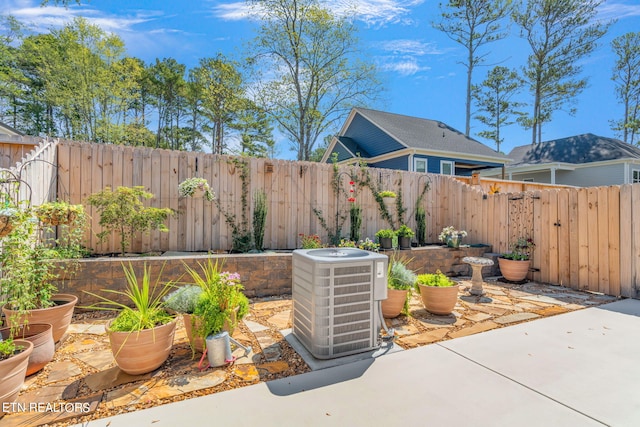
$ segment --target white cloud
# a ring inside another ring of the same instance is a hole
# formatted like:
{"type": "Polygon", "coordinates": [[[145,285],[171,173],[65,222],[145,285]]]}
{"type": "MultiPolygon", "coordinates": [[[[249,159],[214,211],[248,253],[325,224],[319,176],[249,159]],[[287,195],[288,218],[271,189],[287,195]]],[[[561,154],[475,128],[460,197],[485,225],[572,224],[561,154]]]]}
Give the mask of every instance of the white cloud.
{"type": "Polygon", "coordinates": [[[13,16],[30,27],[37,32],[46,32],[53,28],[60,28],[72,21],[74,18],[82,16],[89,22],[108,32],[132,31],[135,25],[150,21],[163,14],[157,11],[138,11],[128,16],[110,16],[90,7],[72,7],[66,8],[59,6],[52,6],[40,7],[38,1],[26,0],[17,1],[5,1],[0,7],[0,14],[13,16]]]}
{"type": "Polygon", "coordinates": [[[418,61],[415,57],[407,56],[398,57],[394,56],[389,57],[382,57],[378,58],[378,68],[383,71],[397,73],[404,77],[414,75],[422,71],[426,71],[430,69],[430,67],[420,65],[418,61]]]}
{"type": "Polygon", "coordinates": [[[418,40],[402,39],[384,41],[379,44],[379,47],[383,50],[391,52],[395,54],[402,54],[418,56],[431,55],[438,55],[446,53],[436,47],[435,43],[422,42],[418,40]]]}
{"type": "Polygon", "coordinates": [[[603,19],[620,19],[632,17],[636,17],[640,16],[640,4],[634,1],[634,4],[630,4],[619,2],[604,2],[599,8],[599,17],[603,19]]]}
{"type": "MultiPolygon", "coordinates": [[[[414,21],[408,17],[412,8],[423,3],[426,0],[321,0],[322,4],[339,16],[348,16],[361,21],[369,25],[383,25],[391,23],[403,23],[408,24],[414,21]]],[[[223,19],[228,20],[258,19],[259,15],[258,10],[251,7],[244,2],[233,2],[231,3],[220,3],[212,7],[213,16],[223,19]]]]}

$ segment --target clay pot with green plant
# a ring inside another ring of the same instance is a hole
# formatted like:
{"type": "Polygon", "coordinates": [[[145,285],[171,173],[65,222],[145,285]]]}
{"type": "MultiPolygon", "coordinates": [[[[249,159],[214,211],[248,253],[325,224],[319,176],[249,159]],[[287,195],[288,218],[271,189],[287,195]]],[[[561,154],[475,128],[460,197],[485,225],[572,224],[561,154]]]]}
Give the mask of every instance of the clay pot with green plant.
{"type": "Polygon", "coordinates": [[[6,405],[15,401],[24,383],[29,357],[33,349],[33,344],[29,341],[17,339],[15,340],[9,339],[0,341],[0,418],[6,405]]]}
{"type": "Polygon", "coordinates": [[[30,323],[21,325],[17,328],[13,329],[9,327],[0,329],[0,340],[15,339],[27,340],[33,344],[33,349],[30,355],[26,372],[26,376],[32,375],[44,368],[45,365],[53,359],[55,351],[55,343],[53,337],[51,324],[30,323]]]}
{"type": "Polygon", "coordinates": [[[438,270],[435,274],[421,274],[417,276],[415,289],[420,293],[424,308],[431,313],[438,315],[449,315],[453,310],[457,302],[459,285],[448,277],[438,270]]]}
{"type": "Polygon", "coordinates": [[[195,285],[202,291],[197,295],[190,320],[191,326],[187,331],[192,348],[201,352],[204,348],[204,341],[208,336],[216,334],[222,331],[228,331],[231,336],[238,322],[249,312],[249,301],[243,292],[244,288],[240,281],[240,275],[221,270],[225,261],[218,260],[214,262],[210,257],[205,264],[198,263],[198,270],[185,264],[186,271],[195,285]]]}
{"type": "Polygon", "coordinates": [[[121,254],[124,255],[130,244],[131,237],[137,233],[155,230],[163,232],[169,231],[164,223],[170,215],[174,214],[173,209],[166,208],[145,207],[141,199],[150,199],[154,197],[152,193],[147,193],[141,185],[132,187],[117,187],[114,192],[109,186],[103,190],[88,197],[87,202],[96,208],[100,215],[99,225],[104,229],[96,235],[103,241],[107,239],[111,233],[115,232],[120,235],[120,244],[121,254]]]}
{"type": "Polygon", "coordinates": [[[138,277],[134,268],[131,264],[123,265],[126,281],[125,290],[103,289],[105,293],[116,295],[118,299],[112,299],[105,296],[86,291],[86,293],[100,300],[87,308],[102,310],[118,310],[119,314],[115,319],[108,323],[106,328],[115,362],[122,371],[131,375],[139,375],[153,371],[162,365],[168,358],[173,345],[176,322],[173,316],[167,312],[165,298],[174,286],[172,281],[163,283],[161,279],[163,268],[157,273],[156,279],[152,279],[151,268],[144,263],[142,277],[138,277]],[[127,303],[121,303],[119,299],[124,299],[127,303]]]}
{"type": "Polygon", "coordinates": [[[515,282],[519,282],[525,280],[529,271],[530,263],[530,259],[535,247],[532,239],[523,237],[519,237],[516,242],[511,245],[511,252],[502,254],[498,259],[501,274],[507,280],[515,282]]]}
{"type": "Polygon", "coordinates": [[[391,229],[381,229],[374,235],[378,238],[380,245],[380,249],[393,249],[393,239],[396,235],[395,231],[391,229]]]}
{"type": "Polygon", "coordinates": [[[0,264],[3,274],[0,280],[1,297],[4,304],[2,307],[8,326],[12,328],[17,328],[24,323],[47,323],[52,324],[54,341],[59,341],[66,331],[71,321],[75,305],[78,299],[75,295],[57,294],[57,288],[52,282],[57,278],[56,267],[53,261],[54,253],[48,248],[42,245],[39,239],[40,232],[37,222],[32,221],[31,211],[27,210],[18,210],[15,216],[13,231],[2,239],[2,249],[0,253],[0,264]]]}
{"type": "Polygon", "coordinates": [[[415,285],[416,277],[415,273],[406,266],[412,260],[404,258],[397,259],[394,255],[388,264],[387,299],[382,300],[382,313],[385,318],[396,318],[400,313],[409,314],[409,300],[415,285]]]}

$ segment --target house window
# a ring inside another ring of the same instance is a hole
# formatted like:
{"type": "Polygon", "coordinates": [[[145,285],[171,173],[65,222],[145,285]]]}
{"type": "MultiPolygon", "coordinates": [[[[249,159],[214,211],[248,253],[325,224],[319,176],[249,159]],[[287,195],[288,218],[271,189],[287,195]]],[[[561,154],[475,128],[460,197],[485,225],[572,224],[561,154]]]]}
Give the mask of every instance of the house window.
{"type": "Polygon", "coordinates": [[[454,175],[454,162],[452,161],[441,160],[440,165],[440,173],[446,175],[454,175]]]}
{"type": "Polygon", "coordinates": [[[534,178],[525,178],[521,181],[526,182],[534,182],[534,178]]]}
{"type": "Polygon", "coordinates": [[[419,158],[414,158],[414,172],[426,173],[427,171],[427,159],[419,158]]]}
{"type": "Polygon", "coordinates": [[[632,170],[632,183],[640,183],[640,171],[639,169],[636,169],[632,170]]]}

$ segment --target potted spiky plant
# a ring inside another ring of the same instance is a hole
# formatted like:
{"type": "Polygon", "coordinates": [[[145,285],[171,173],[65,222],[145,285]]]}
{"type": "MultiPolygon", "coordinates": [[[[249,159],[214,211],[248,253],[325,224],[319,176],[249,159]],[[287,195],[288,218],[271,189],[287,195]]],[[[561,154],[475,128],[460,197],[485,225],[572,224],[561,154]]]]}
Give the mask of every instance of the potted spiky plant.
{"type": "Polygon", "coordinates": [[[395,318],[402,312],[409,314],[409,299],[416,280],[416,274],[406,266],[411,260],[404,258],[395,259],[396,257],[392,256],[388,265],[387,299],[382,300],[382,313],[384,318],[395,318]]]}
{"type": "Polygon", "coordinates": [[[116,363],[121,370],[131,375],[138,375],[153,371],[166,361],[172,348],[176,324],[174,317],[165,310],[165,297],[173,287],[173,282],[161,282],[163,266],[153,281],[150,268],[144,263],[142,277],[138,277],[134,268],[131,264],[127,266],[123,264],[123,268],[127,282],[124,291],[104,288],[103,292],[116,295],[113,299],[86,291],[100,301],[86,308],[106,310],[119,310],[118,316],[107,325],[107,332],[114,357],[116,363]],[[126,303],[120,302],[119,299],[126,301],[126,303]]]}

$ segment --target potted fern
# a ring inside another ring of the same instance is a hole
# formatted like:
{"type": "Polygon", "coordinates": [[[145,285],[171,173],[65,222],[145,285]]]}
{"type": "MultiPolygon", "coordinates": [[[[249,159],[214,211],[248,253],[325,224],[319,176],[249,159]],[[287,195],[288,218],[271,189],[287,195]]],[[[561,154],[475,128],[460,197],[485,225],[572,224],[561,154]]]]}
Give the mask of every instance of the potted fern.
{"type": "Polygon", "coordinates": [[[144,263],[142,277],[138,277],[134,268],[131,264],[127,266],[123,264],[126,281],[125,291],[104,288],[103,292],[116,295],[115,299],[85,291],[88,294],[98,298],[99,302],[86,308],[119,311],[118,316],[107,325],[107,332],[114,357],[116,363],[121,370],[131,375],[138,375],[153,371],[162,365],[167,359],[172,348],[176,324],[174,317],[168,313],[165,307],[165,297],[173,287],[173,282],[161,283],[162,267],[157,275],[156,279],[152,281],[151,268],[144,263]]]}

